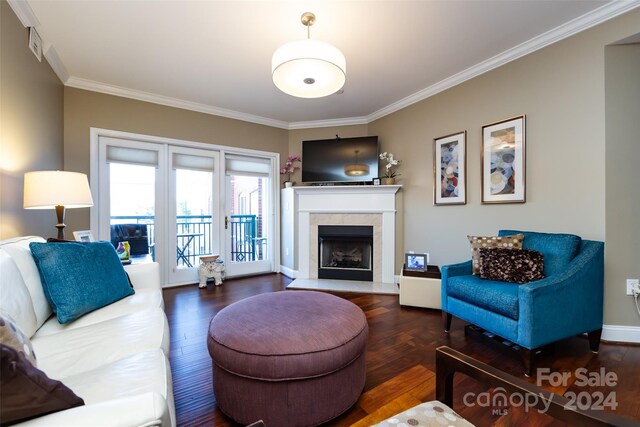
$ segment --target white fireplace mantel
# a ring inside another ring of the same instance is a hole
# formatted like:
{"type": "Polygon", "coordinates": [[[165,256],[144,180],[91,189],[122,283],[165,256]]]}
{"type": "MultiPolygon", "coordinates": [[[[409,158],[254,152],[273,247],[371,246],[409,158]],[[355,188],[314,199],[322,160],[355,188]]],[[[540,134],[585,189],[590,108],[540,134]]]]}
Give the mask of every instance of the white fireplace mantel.
{"type": "Polygon", "coordinates": [[[283,191],[291,191],[289,199],[293,199],[290,214],[296,225],[291,230],[295,235],[292,240],[297,242],[294,249],[297,260],[297,270],[294,277],[304,279],[317,279],[317,252],[318,248],[317,225],[372,225],[374,229],[374,282],[394,283],[395,267],[395,232],[396,194],[400,189],[401,185],[377,186],[368,186],[334,186],[294,187],[283,191]]]}

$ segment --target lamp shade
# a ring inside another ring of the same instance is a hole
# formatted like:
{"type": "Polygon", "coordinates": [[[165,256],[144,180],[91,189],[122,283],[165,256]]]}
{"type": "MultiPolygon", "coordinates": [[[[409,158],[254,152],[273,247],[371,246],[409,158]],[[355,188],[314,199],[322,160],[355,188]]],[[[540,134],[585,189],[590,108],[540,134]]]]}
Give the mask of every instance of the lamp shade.
{"type": "Polygon", "coordinates": [[[286,43],[275,51],[272,57],[272,76],[274,84],[282,91],[290,95],[303,98],[317,98],[331,95],[343,87],[346,79],[346,61],[342,52],[330,44],[320,41],[307,39],[286,43]]]}
{"type": "Polygon", "coordinates": [[[88,182],[87,176],[81,173],[62,171],[38,171],[25,173],[24,178],[24,200],[23,205],[25,209],[52,209],[58,206],[63,206],[66,208],[74,208],[89,207],[93,206],[93,202],[88,182]]]}

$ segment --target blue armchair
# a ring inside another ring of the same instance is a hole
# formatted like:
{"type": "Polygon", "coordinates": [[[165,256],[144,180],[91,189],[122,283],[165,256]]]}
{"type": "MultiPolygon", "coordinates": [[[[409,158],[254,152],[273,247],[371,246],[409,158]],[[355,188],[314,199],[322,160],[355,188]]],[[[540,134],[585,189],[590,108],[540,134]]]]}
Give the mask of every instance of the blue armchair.
{"type": "Polygon", "coordinates": [[[583,240],[576,235],[543,233],[509,230],[501,230],[498,235],[503,236],[521,233],[525,235],[522,249],[531,249],[541,252],[544,257],[544,279],[520,285],[512,283],[484,280],[477,275],[472,275],[472,261],[442,267],[442,310],[445,333],[450,331],[452,315],[469,322],[518,345],[525,369],[525,375],[530,376],[533,364],[533,357],[540,347],[579,334],[588,333],[591,351],[598,353],[603,320],[604,263],[604,242],[583,240]]]}

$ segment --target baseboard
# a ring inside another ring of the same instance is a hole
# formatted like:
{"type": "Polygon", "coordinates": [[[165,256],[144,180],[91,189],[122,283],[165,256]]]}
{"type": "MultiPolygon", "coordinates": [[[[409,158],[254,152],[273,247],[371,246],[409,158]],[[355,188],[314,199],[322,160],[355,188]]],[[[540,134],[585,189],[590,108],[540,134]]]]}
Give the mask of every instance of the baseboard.
{"type": "Polygon", "coordinates": [[[282,265],[281,264],[280,269],[281,274],[282,274],[292,279],[298,278],[297,277],[297,271],[282,265]]]}
{"type": "Polygon", "coordinates": [[[640,327],[635,326],[613,325],[603,325],[603,331],[601,339],[604,341],[611,342],[634,343],[640,344],[640,327]]]}

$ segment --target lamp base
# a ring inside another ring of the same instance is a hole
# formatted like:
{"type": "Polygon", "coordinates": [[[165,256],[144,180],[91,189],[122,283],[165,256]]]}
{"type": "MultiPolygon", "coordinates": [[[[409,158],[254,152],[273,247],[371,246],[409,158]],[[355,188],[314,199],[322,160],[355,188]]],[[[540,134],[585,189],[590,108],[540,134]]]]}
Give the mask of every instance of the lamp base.
{"type": "Polygon", "coordinates": [[[55,227],[58,229],[57,239],[63,240],[65,239],[64,232],[64,228],[67,226],[64,224],[65,212],[65,207],[60,205],[55,206],[55,207],[58,225],[57,223],[55,227]]]}

